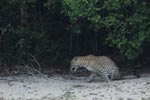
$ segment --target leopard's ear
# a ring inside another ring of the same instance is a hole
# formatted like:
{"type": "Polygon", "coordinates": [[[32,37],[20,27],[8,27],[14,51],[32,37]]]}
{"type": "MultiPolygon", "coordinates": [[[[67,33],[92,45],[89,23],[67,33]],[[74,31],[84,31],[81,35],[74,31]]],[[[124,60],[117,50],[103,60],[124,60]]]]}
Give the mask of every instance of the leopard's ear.
{"type": "Polygon", "coordinates": [[[76,55],[73,59],[76,61],[78,58],[76,55]]]}

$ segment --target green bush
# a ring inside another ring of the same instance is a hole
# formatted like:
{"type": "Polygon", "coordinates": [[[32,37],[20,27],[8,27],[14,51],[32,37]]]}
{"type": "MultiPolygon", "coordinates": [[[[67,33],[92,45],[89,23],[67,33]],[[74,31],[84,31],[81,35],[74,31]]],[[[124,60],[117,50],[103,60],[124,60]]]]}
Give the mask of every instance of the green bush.
{"type": "Polygon", "coordinates": [[[108,0],[80,0],[63,0],[63,7],[66,9],[63,9],[63,13],[70,17],[71,25],[73,25],[73,28],[70,28],[76,33],[81,32],[80,24],[80,19],[89,21],[88,26],[88,28],[92,28],[94,34],[94,32],[98,32],[98,34],[101,34],[101,30],[107,34],[105,41],[108,46],[117,48],[119,51],[119,55],[124,58],[131,60],[135,59],[141,52],[142,54],[143,47],[145,44],[145,42],[149,41],[150,33],[149,24],[150,26],[150,18],[149,20],[150,14],[150,10],[149,3],[148,1],[128,0],[114,0],[116,1],[108,0]]]}
{"type": "Polygon", "coordinates": [[[144,62],[145,66],[149,61],[149,56],[150,28],[149,29],[150,23],[150,1],[128,0],[64,0],[3,0],[0,4],[0,65],[5,64],[13,64],[28,63],[32,62],[30,57],[33,56],[41,63],[51,65],[57,65],[61,66],[67,64],[69,64],[70,60],[73,56],[86,55],[90,54],[111,56],[121,58],[116,60],[122,60],[120,61],[130,62],[134,61],[138,64],[137,60],[141,57],[145,58],[144,62]]]}

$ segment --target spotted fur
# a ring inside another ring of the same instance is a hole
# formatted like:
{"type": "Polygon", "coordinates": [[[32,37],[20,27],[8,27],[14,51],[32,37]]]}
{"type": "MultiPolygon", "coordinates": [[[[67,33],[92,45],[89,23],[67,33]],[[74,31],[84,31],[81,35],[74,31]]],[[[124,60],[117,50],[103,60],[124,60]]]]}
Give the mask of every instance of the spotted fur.
{"type": "Polygon", "coordinates": [[[92,72],[91,73],[91,74],[88,80],[88,82],[90,82],[94,80],[95,76],[99,75],[98,74],[102,76],[105,81],[108,82],[111,80],[120,79],[120,75],[118,67],[113,60],[106,56],[99,56],[89,55],[87,56],[78,56],[73,58],[71,62],[71,66],[70,70],[71,72],[75,72],[77,71],[79,67],[83,67],[92,72]]]}

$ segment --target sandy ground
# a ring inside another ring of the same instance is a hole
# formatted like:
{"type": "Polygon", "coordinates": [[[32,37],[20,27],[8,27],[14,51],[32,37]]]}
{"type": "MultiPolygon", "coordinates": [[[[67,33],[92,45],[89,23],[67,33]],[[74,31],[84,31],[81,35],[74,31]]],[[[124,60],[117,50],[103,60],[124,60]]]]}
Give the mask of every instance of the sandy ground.
{"type": "MultiPolygon", "coordinates": [[[[141,78],[129,79],[126,79],[117,81],[113,81],[109,83],[107,83],[103,82],[98,79],[91,83],[86,83],[87,77],[77,77],[74,79],[70,79],[69,76],[64,76],[56,75],[51,77],[43,76],[33,76],[18,76],[0,77],[0,100],[150,100],[150,74],[143,74],[141,78]]],[[[126,76],[126,78],[128,78],[131,76],[126,76]]]]}

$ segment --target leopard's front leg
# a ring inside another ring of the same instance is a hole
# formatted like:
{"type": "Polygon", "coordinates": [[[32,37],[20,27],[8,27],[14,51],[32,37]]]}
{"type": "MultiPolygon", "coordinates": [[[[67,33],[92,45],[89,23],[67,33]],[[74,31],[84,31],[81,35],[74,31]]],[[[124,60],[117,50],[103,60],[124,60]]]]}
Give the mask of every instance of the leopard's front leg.
{"type": "Polygon", "coordinates": [[[106,73],[104,73],[100,76],[102,76],[105,82],[109,83],[110,81],[109,75],[106,73]]]}
{"type": "Polygon", "coordinates": [[[88,80],[88,82],[92,82],[97,75],[97,73],[92,72],[89,77],[88,80]]]}

